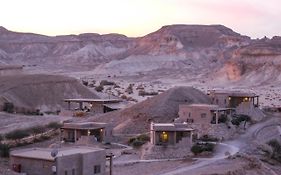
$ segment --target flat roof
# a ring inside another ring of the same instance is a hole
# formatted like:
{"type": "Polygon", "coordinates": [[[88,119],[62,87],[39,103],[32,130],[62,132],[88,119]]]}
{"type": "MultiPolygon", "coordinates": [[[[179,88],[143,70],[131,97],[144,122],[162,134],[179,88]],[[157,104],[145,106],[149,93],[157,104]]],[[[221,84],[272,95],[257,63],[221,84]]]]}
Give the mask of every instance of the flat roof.
{"type": "MultiPolygon", "coordinates": [[[[43,160],[54,161],[54,157],[51,156],[51,152],[56,149],[48,148],[28,148],[26,149],[16,150],[11,152],[11,156],[26,158],[39,159],[43,160]]],[[[78,147],[68,147],[58,148],[58,153],[56,157],[61,157],[69,155],[78,154],[84,154],[94,152],[103,151],[103,149],[97,148],[77,146],[78,147]]]]}
{"type": "Polygon", "coordinates": [[[242,97],[240,96],[245,97],[257,97],[259,96],[254,93],[248,92],[239,91],[237,90],[208,90],[208,93],[223,94],[227,94],[231,97],[242,97]]]}
{"type": "Polygon", "coordinates": [[[86,98],[74,98],[72,99],[64,99],[64,102],[80,102],[95,103],[105,104],[108,103],[117,103],[122,101],[123,100],[115,99],[92,99],[88,98],[90,99],[86,98]]]}
{"type": "Polygon", "coordinates": [[[218,108],[219,106],[218,105],[208,104],[190,104],[186,106],[195,107],[205,107],[214,108],[218,108]]]}
{"type": "Polygon", "coordinates": [[[65,129],[77,129],[86,130],[101,129],[106,127],[107,123],[93,122],[74,122],[72,123],[64,123],[62,127],[60,128],[65,129]]]}
{"type": "Polygon", "coordinates": [[[194,129],[189,127],[187,124],[181,123],[154,123],[150,124],[152,125],[152,131],[193,131],[194,129]]]}

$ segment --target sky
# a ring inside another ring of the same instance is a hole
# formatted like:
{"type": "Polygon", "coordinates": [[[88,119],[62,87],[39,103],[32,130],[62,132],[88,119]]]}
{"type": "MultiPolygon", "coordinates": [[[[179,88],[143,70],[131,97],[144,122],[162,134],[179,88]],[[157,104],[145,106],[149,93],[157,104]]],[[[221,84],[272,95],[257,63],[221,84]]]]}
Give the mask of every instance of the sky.
{"type": "Polygon", "coordinates": [[[249,36],[253,38],[270,37],[277,35],[281,35],[281,0],[0,0],[0,25],[10,30],[22,32],[28,32],[37,33],[54,36],[55,35],[60,35],[86,33],[98,33],[102,34],[111,33],[118,33],[133,37],[142,36],[155,31],[165,25],[178,24],[221,24],[226,26],[241,34],[249,36]]]}

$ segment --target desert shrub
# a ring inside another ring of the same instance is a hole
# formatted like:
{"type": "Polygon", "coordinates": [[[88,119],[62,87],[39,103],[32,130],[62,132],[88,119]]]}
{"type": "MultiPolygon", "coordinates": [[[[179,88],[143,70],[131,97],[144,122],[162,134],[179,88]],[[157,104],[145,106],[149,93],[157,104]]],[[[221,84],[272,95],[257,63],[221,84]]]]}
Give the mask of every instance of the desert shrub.
{"type": "Polygon", "coordinates": [[[129,94],[132,94],[133,92],[133,88],[134,84],[129,84],[129,85],[125,91],[126,92],[129,94]]]}
{"type": "Polygon", "coordinates": [[[89,82],[88,84],[88,81],[82,80],[82,84],[85,86],[88,86],[89,82]]]}
{"type": "Polygon", "coordinates": [[[46,127],[42,126],[35,126],[28,129],[29,130],[31,134],[36,135],[37,134],[44,133],[46,131],[46,127]]]}
{"type": "Polygon", "coordinates": [[[204,135],[198,139],[205,142],[217,142],[219,139],[218,138],[207,135],[204,135]]]}
{"type": "Polygon", "coordinates": [[[194,144],[191,148],[191,152],[196,155],[200,154],[202,151],[202,149],[200,145],[195,144],[195,146],[194,144]]]}
{"type": "Polygon", "coordinates": [[[95,90],[98,92],[100,92],[104,90],[104,87],[102,85],[98,85],[100,86],[95,87],[95,90]]]}
{"type": "Polygon", "coordinates": [[[225,115],[221,115],[220,117],[219,115],[218,122],[219,123],[226,123],[227,121],[227,116],[225,115]]]}
{"type": "Polygon", "coordinates": [[[13,140],[17,140],[20,139],[30,136],[30,132],[29,134],[28,130],[24,129],[17,129],[19,130],[15,130],[10,132],[5,135],[5,138],[13,140]]]}
{"type": "Polygon", "coordinates": [[[4,111],[9,113],[13,113],[14,111],[14,104],[9,102],[5,102],[7,103],[4,103],[3,110],[4,111]]]}
{"type": "Polygon", "coordinates": [[[246,123],[251,121],[251,117],[247,115],[239,114],[241,115],[236,115],[231,121],[232,124],[237,126],[237,127],[242,123],[240,122],[244,122],[244,130],[246,126],[246,123]]]}
{"type": "Polygon", "coordinates": [[[134,140],[131,145],[136,148],[137,148],[143,145],[145,143],[139,140],[134,140]]]}
{"type": "Polygon", "coordinates": [[[47,125],[45,126],[48,128],[53,129],[57,129],[63,126],[61,125],[63,124],[56,122],[51,122],[47,125]]]}
{"type": "Polygon", "coordinates": [[[216,146],[212,143],[207,143],[201,144],[197,143],[191,147],[191,151],[196,155],[197,155],[203,152],[213,152],[215,147],[216,146]]]}
{"type": "Polygon", "coordinates": [[[141,96],[153,96],[158,95],[158,92],[147,92],[143,90],[139,90],[139,91],[138,95],[141,96]]]}
{"type": "Polygon", "coordinates": [[[281,162],[281,145],[279,141],[275,139],[271,140],[267,143],[270,147],[271,147],[273,152],[272,151],[271,158],[276,160],[280,162],[281,162]]]}
{"type": "Polygon", "coordinates": [[[10,146],[7,144],[0,144],[0,156],[3,157],[9,157],[10,151],[10,146]]]}
{"type": "Polygon", "coordinates": [[[150,141],[150,137],[148,135],[142,134],[136,137],[131,138],[128,140],[128,144],[134,146],[132,147],[136,147],[136,148],[141,146],[147,142],[150,141]]]}
{"type": "Polygon", "coordinates": [[[109,85],[107,86],[115,85],[115,82],[107,81],[108,80],[103,80],[100,82],[100,86],[104,86],[109,85]]]}

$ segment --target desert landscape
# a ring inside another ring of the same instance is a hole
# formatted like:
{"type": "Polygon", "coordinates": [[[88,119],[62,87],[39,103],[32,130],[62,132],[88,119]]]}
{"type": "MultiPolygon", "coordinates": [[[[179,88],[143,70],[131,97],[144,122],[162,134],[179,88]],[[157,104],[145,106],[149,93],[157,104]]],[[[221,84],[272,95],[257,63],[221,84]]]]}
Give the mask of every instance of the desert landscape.
{"type": "MultiPolygon", "coordinates": [[[[82,8],[80,3],[73,4],[69,2],[60,6],[52,5],[53,14],[45,15],[47,27],[42,19],[36,21],[36,28],[51,32],[62,26],[63,20],[56,23],[47,22],[50,15],[53,22],[65,15],[77,15],[64,21],[65,27],[61,35],[41,34],[27,28],[17,30],[4,22],[0,29],[0,175],[88,175],[92,174],[105,175],[274,175],[281,175],[281,78],[280,74],[281,62],[281,36],[271,34],[278,28],[277,21],[263,21],[268,14],[271,18],[278,13],[273,6],[265,14],[268,5],[252,7],[234,3],[217,2],[178,2],[166,7],[157,1],[146,4],[128,2],[122,5],[115,2],[100,5],[85,3],[82,8]],[[198,21],[198,25],[181,18],[198,11],[203,13],[198,15],[205,18],[191,18],[198,21]],[[209,8],[216,11],[218,19],[228,19],[211,22],[214,16],[209,14],[209,8]],[[118,28],[128,17],[131,28],[118,28]],[[266,29],[271,30],[270,36],[258,37],[265,33],[266,29]],[[102,30],[99,25],[107,22],[109,24],[102,30]],[[186,10],[187,4],[198,8],[186,10]],[[161,21],[157,30],[150,29],[161,21]],[[109,18],[113,13],[115,18],[110,22],[109,18]],[[144,22],[137,26],[140,17],[144,22]],[[144,33],[133,35],[132,33],[141,31],[144,33]],[[75,27],[84,27],[82,32],[75,27]],[[155,14],[162,14],[154,20],[155,14]],[[147,11],[140,13],[144,6],[147,11]],[[151,12],[147,7],[153,7],[151,12]]],[[[40,16],[40,10],[33,17],[40,16]]]]}

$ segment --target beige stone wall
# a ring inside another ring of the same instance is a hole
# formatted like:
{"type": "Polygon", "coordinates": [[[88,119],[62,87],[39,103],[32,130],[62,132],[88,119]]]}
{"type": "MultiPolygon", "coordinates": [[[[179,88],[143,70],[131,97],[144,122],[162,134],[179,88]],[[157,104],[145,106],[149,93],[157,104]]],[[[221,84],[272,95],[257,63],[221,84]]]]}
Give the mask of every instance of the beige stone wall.
{"type": "Polygon", "coordinates": [[[185,158],[190,157],[192,156],[191,149],[192,144],[181,144],[162,146],[154,145],[150,143],[146,143],[142,148],[141,153],[141,159],[168,159],[185,158]]]}
{"type": "Polygon", "coordinates": [[[26,173],[29,175],[53,175],[52,170],[52,166],[56,164],[55,163],[51,161],[35,159],[28,158],[24,158],[12,156],[10,158],[10,166],[12,170],[13,163],[14,164],[20,164],[21,166],[22,173],[26,173]]]}
{"type": "Polygon", "coordinates": [[[218,105],[219,107],[226,108],[229,106],[229,100],[228,96],[229,98],[228,94],[211,94],[209,95],[211,98],[212,104],[218,105]]]}
{"type": "Polygon", "coordinates": [[[187,122],[187,119],[193,119],[193,123],[207,124],[211,124],[210,123],[213,117],[211,111],[210,111],[211,109],[207,107],[194,107],[186,105],[180,105],[179,112],[179,117],[180,121],[185,122],[187,122]],[[205,117],[200,116],[203,114],[207,114],[206,115],[205,117]]]}
{"type": "Polygon", "coordinates": [[[69,155],[61,157],[56,158],[57,171],[57,175],[65,175],[65,173],[66,171],[68,175],[72,175],[72,171],[74,170],[76,175],[80,174],[82,175],[82,164],[85,162],[82,162],[82,158],[80,154],[76,154],[74,155],[69,155]]]}
{"type": "Polygon", "coordinates": [[[83,154],[82,158],[83,164],[82,168],[83,170],[82,174],[80,175],[105,175],[105,171],[106,155],[105,151],[102,150],[102,151],[95,152],[87,154],[83,154]],[[94,174],[94,166],[96,165],[100,165],[101,167],[101,173],[98,174],[94,174]]]}

